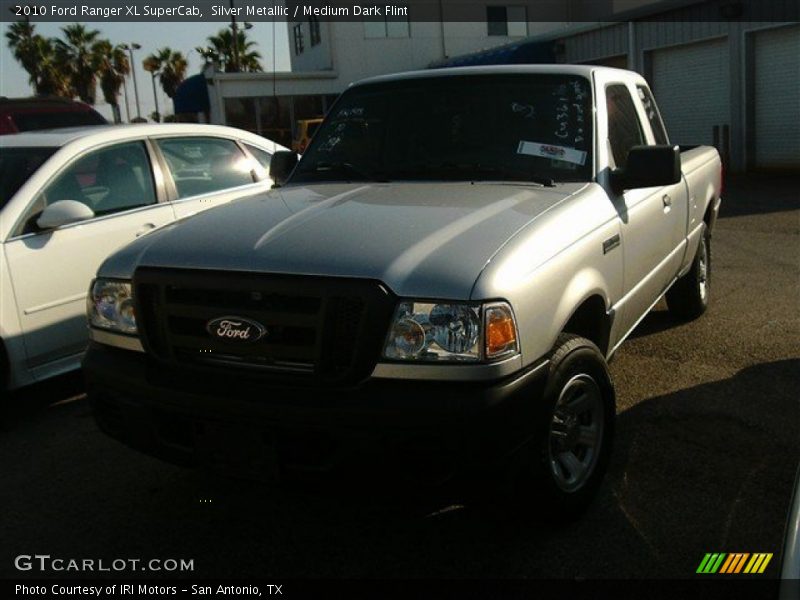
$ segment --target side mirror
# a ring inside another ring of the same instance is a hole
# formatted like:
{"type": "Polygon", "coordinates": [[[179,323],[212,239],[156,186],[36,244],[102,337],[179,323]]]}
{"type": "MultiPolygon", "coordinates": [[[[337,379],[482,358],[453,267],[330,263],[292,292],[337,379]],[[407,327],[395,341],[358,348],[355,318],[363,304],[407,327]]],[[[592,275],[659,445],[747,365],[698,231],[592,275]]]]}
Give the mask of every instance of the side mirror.
{"type": "Polygon", "coordinates": [[[36,223],[39,228],[44,230],[49,229],[53,229],[65,225],[93,218],[95,214],[89,207],[80,202],[72,200],[59,200],[48,206],[43,210],[36,223]]]}
{"type": "Polygon", "coordinates": [[[680,151],[678,146],[660,145],[652,146],[635,146],[629,151],[625,168],[611,172],[611,186],[617,191],[628,189],[670,185],[681,182],[681,168],[680,151]]]}
{"type": "Polygon", "coordinates": [[[277,151],[272,156],[270,164],[270,175],[276,186],[282,186],[288,179],[298,162],[298,155],[290,151],[277,151]]]}

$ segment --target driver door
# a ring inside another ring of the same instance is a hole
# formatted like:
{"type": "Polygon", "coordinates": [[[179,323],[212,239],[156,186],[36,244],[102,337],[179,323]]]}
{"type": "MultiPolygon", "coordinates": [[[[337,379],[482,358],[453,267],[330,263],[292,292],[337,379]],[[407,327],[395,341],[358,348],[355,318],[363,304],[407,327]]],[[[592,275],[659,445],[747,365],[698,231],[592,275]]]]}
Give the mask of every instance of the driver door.
{"type": "Polygon", "coordinates": [[[106,146],[84,154],[64,167],[33,200],[17,236],[6,242],[6,252],[24,336],[28,367],[36,377],[36,368],[51,370],[55,361],[73,358],[84,350],[87,339],[85,304],[88,287],[99,266],[107,256],[139,236],[174,220],[174,213],[169,203],[163,202],[163,185],[156,185],[150,154],[144,141],[129,141],[106,146]],[[94,218],[43,231],[37,228],[36,221],[44,208],[60,200],[75,200],[88,206],[94,213],[94,218]]]}

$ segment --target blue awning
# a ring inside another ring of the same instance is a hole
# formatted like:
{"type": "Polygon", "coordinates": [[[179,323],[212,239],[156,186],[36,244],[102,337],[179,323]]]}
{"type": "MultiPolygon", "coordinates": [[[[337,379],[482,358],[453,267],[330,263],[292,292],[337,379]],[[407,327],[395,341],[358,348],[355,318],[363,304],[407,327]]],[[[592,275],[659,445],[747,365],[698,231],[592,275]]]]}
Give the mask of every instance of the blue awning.
{"type": "Polygon", "coordinates": [[[177,89],[173,101],[175,114],[188,113],[208,112],[210,108],[210,104],[205,76],[201,73],[190,77],[184,80],[177,89]]]}
{"type": "Polygon", "coordinates": [[[432,68],[438,68],[487,65],[518,64],[547,64],[556,62],[552,41],[530,41],[528,42],[519,42],[473,53],[459,56],[444,60],[431,65],[432,68]]]}

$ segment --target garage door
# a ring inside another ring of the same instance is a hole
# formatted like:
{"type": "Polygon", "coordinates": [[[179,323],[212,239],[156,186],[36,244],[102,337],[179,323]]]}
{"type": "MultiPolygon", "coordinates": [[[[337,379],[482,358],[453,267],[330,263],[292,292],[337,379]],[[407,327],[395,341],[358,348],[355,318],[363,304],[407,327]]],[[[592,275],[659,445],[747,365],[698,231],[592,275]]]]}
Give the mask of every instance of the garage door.
{"type": "Polygon", "coordinates": [[[713,126],[730,125],[730,75],[728,45],[727,38],[713,41],[691,44],[653,51],[651,57],[653,90],[667,128],[671,142],[679,144],[710,144],[714,143],[713,126]]]}
{"type": "Polygon", "coordinates": [[[755,161],[758,168],[800,168],[800,25],[755,34],[754,90],[755,94],[755,161]]]}

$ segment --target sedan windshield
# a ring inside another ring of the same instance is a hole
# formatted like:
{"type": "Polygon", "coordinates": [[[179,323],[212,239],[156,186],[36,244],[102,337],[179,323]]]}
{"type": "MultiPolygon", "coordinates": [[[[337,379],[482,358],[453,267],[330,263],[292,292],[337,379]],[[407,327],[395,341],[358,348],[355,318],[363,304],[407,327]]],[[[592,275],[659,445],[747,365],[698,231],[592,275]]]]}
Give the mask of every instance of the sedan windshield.
{"type": "Polygon", "coordinates": [[[529,181],[550,185],[554,182],[591,180],[592,174],[592,130],[591,89],[587,78],[578,76],[523,74],[472,75],[423,78],[357,86],[344,93],[318,131],[291,179],[291,183],[330,181],[453,180],[482,180],[529,181]]]}
{"type": "Polygon", "coordinates": [[[33,174],[58,148],[54,147],[0,147],[0,209],[4,206],[16,192],[33,174]]]}

